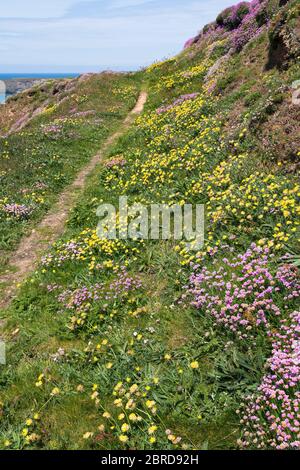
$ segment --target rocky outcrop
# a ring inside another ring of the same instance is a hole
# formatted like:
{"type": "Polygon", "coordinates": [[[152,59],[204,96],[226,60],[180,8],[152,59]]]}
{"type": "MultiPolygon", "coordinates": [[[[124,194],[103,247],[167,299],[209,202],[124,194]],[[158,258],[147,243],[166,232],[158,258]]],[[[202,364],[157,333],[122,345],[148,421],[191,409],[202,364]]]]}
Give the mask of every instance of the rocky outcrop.
{"type": "Polygon", "coordinates": [[[5,82],[7,95],[10,96],[28,89],[37,84],[41,83],[41,79],[33,79],[20,78],[16,79],[12,79],[3,81],[5,82]]]}

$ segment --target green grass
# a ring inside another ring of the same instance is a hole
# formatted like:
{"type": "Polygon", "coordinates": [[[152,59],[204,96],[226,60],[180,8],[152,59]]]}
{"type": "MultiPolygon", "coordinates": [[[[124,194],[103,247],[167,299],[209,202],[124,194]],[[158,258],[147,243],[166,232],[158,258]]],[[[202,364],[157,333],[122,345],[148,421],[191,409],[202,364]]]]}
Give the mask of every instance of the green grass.
{"type": "MultiPolygon", "coordinates": [[[[3,368],[1,377],[2,423],[0,446],[9,448],[76,449],[235,449],[243,431],[237,412],[247,394],[257,393],[271,349],[271,342],[263,326],[253,327],[253,337],[243,340],[234,332],[216,322],[208,309],[193,307],[187,288],[192,269],[190,264],[196,262],[211,272],[226,267],[225,256],[233,261],[254,242],[263,247],[269,246],[274,256],[268,260],[268,270],[274,275],[286,252],[297,256],[298,229],[296,214],[299,197],[296,175],[288,171],[291,162],[278,166],[279,154],[273,159],[261,151],[260,142],[264,131],[260,120],[256,127],[250,124],[255,114],[262,113],[267,121],[273,114],[264,113],[272,96],[276,110],[289,102],[286,94],[282,102],[276,98],[278,89],[286,78],[299,75],[299,65],[291,62],[289,70],[279,73],[276,69],[261,76],[266,57],[267,37],[264,32],[249,48],[234,56],[215,78],[217,85],[213,95],[207,91],[204,76],[211,64],[207,64],[206,47],[186,51],[176,58],[128,80],[148,88],[149,97],[144,114],[107,152],[106,159],[123,158],[127,164],[110,168],[100,164],[89,178],[84,192],[70,215],[65,234],[50,250],[54,260],[41,266],[23,285],[16,300],[5,313],[7,323],[4,334],[8,345],[8,365],[3,368]],[[132,240],[95,245],[91,232],[97,225],[96,208],[103,202],[117,204],[121,194],[128,194],[130,202],[179,202],[206,203],[208,214],[204,249],[196,254],[185,251],[182,244],[172,241],[151,241],[143,243],[132,240]],[[198,92],[200,96],[158,117],[156,108],[173,103],[182,94],[198,92]],[[136,288],[118,291],[115,282],[121,272],[121,279],[142,282],[136,288]],[[80,242],[82,255],[59,261],[68,251],[66,244],[80,242]],[[78,306],[73,302],[81,289],[86,289],[92,295],[78,306]],[[179,75],[201,64],[203,68],[193,77],[179,75]],[[149,440],[152,425],[157,426],[155,443],[149,440]],[[37,439],[26,440],[24,429],[28,428],[28,435],[37,434],[37,439]],[[25,420],[34,418],[36,412],[40,418],[27,426],[25,420]],[[125,404],[131,397],[136,408],[126,408],[125,404]],[[136,422],[129,418],[133,412],[142,419],[136,422]],[[123,401],[120,409],[114,401],[121,397],[123,401]],[[249,67],[248,52],[254,55],[249,67]],[[121,427],[125,422],[131,426],[129,430],[121,427]],[[126,434],[129,442],[119,441],[126,434]],[[125,265],[128,275],[122,274],[125,265]],[[104,412],[112,415],[105,419],[104,412]],[[270,91],[263,95],[266,86],[270,91]]],[[[297,307],[295,299],[285,300],[286,291],[282,287],[273,298],[285,319],[297,307]]],[[[95,98],[93,84],[87,94],[85,104],[88,110],[95,98]]],[[[83,144],[89,134],[95,137],[95,129],[89,123],[84,130],[83,144]]],[[[218,44],[213,61],[227,50],[218,44]]],[[[238,270],[232,267],[225,272],[228,278],[238,270]]],[[[279,320],[271,318],[273,330],[279,327],[279,320]]],[[[216,295],[217,288],[208,285],[209,294],[216,295]]]]}
{"type": "Polygon", "coordinates": [[[22,131],[5,139],[0,139],[0,179],[1,183],[0,196],[0,251],[1,255],[0,272],[4,270],[10,253],[16,246],[21,236],[28,232],[42,217],[49,209],[57,199],[58,194],[68,185],[72,182],[79,169],[89,162],[101,147],[106,138],[118,128],[129,111],[134,106],[139,90],[139,78],[132,75],[115,75],[101,74],[77,85],[73,93],[60,105],[52,112],[44,114],[36,118],[22,131]],[[33,209],[29,217],[23,218],[8,216],[3,209],[5,204],[23,204],[33,209]],[[55,125],[59,127],[58,135],[54,132],[45,132],[44,128],[55,125]],[[76,114],[92,110],[92,114],[82,117],[76,114]]]}

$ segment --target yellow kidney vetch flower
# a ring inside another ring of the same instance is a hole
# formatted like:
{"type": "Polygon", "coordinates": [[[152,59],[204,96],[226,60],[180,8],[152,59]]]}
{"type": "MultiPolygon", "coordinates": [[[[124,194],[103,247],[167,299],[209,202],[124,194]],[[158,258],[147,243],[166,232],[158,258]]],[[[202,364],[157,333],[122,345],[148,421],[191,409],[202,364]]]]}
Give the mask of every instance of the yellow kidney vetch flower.
{"type": "Polygon", "coordinates": [[[125,423],[121,426],[121,431],[124,433],[128,432],[130,428],[129,424],[125,423]]]}
{"type": "Polygon", "coordinates": [[[191,369],[198,369],[199,367],[199,363],[198,361],[194,361],[190,363],[190,365],[191,369]]]}

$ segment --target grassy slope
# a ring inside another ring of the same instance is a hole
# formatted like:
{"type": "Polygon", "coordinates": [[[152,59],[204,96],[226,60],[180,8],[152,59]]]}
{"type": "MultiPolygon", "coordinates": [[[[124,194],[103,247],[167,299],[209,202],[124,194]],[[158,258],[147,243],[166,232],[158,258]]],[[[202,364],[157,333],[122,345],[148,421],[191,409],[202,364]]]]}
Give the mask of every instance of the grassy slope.
{"type": "MultiPolygon", "coordinates": [[[[267,33],[263,32],[238,54],[234,54],[211,79],[217,83],[214,87],[203,81],[208,69],[227,51],[222,41],[206,39],[174,59],[151,68],[145,75],[150,94],[146,112],[133,128],[115,145],[106,158],[123,158],[128,163],[110,168],[100,167],[90,179],[83,197],[72,213],[64,239],[53,248],[52,255],[22,288],[19,297],[6,314],[9,318],[6,335],[9,345],[8,365],[2,373],[2,445],[9,448],[38,447],[54,449],[87,448],[160,448],[187,447],[209,449],[235,448],[243,430],[236,412],[245,395],[256,390],[263,374],[266,358],[270,355],[271,345],[264,327],[256,327],[250,314],[246,317],[254,338],[239,339],[238,333],[247,334],[242,326],[236,333],[215,324],[209,309],[193,309],[188,298],[182,297],[191,272],[190,263],[195,261],[213,271],[225,266],[224,256],[234,260],[254,242],[264,248],[269,247],[274,256],[266,261],[270,272],[275,273],[284,253],[297,253],[299,186],[294,174],[296,154],[292,148],[282,157],[267,122],[285,115],[285,108],[290,105],[290,90],[281,86],[299,78],[299,66],[292,58],[286,68],[265,70],[270,47],[267,33]],[[208,223],[205,247],[202,253],[189,253],[179,244],[171,242],[100,242],[92,235],[97,223],[95,211],[101,201],[117,203],[119,194],[127,194],[131,202],[207,202],[208,223]],[[158,107],[171,103],[182,94],[200,92],[198,97],[161,114],[154,112],[158,107]],[[77,255],[64,243],[69,240],[80,244],[81,252],[77,255]],[[117,276],[122,286],[129,281],[133,287],[127,291],[114,285],[117,276]],[[158,426],[153,435],[148,432],[152,425],[158,426]],[[172,432],[169,440],[166,433],[169,428],[172,432]],[[261,148],[262,141],[269,151],[261,148]]],[[[285,319],[296,306],[295,299],[284,300],[286,293],[282,285],[274,298],[285,319]]],[[[291,131],[290,140],[297,142],[297,125],[291,131]]],[[[271,318],[271,328],[278,328],[278,320],[271,318]]],[[[237,272],[237,268],[231,268],[227,275],[237,272]]]]}
{"type": "Polygon", "coordinates": [[[50,97],[46,110],[20,132],[0,140],[0,178],[1,182],[0,197],[0,253],[1,257],[0,271],[4,269],[10,252],[16,245],[22,235],[36,223],[51,206],[65,186],[71,182],[78,171],[95,154],[109,134],[115,130],[133,106],[138,94],[138,80],[132,76],[123,76],[116,74],[101,74],[88,77],[85,81],[72,80],[72,90],[64,91],[54,95],[49,85],[43,87],[43,94],[38,87],[9,100],[1,110],[0,116],[13,115],[19,117],[30,109],[37,109],[50,97]],[[8,214],[3,210],[6,204],[24,205],[33,210],[28,217],[18,217],[8,214]],[[92,111],[85,116],[76,114],[92,111]]]}

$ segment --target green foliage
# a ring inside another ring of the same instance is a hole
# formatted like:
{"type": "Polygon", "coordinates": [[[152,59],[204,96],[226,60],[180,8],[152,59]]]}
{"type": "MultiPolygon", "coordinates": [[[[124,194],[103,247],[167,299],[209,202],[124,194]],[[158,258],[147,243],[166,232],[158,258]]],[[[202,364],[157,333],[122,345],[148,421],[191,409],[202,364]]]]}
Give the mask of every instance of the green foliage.
{"type": "MultiPolygon", "coordinates": [[[[33,121],[23,134],[9,138],[2,151],[12,155],[4,167],[14,172],[11,180],[6,177],[3,195],[13,193],[16,177],[21,188],[43,178],[49,186],[47,194],[48,208],[57,193],[66,185],[112,131],[117,128],[133,102],[141,85],[148,88],[149,96],[144,113],[107,151],[104,164],[98,166],[88,180],[87,186],[72,211],[63,237],[52,246],[33,276],[23,284],[15,301],[5,313],[7,320],[5,331],[8,348],[8,364],[2,371],[0,383],[2,408],[1,447],[16,449],[235,449],[243,428],[236,412],[247,394],[257,393],[272,347],[270,336],[245,307],[241,305],[252,336],[246,338],[216,321],[210,309],[194,306],[188,286],[194,263],[210,272],[221,272],[227,257],[233,263],[253,243],[273,253],[266,266],[272,276],[283,263],[282,256],[290,252],[290,266],[299,266],[298,231],[299,184],[294,173],[275,149],[276,160],[260,148],[266,135],[264,125],[290,103],[284,84],[293,80],[299,72],[299,65],[292,63],[287,72],[265,71],[267,36],[264,32],[242,52],[234,55],[209,75],[211,68],[226,50],[226,44],[219,41],[157,64],[137,75],[94,78],[78,87],[80,91],[56,108],[52,103],[46,114],[33,121]],[[184,244],[175,241],[99,240],[96,235],[97,207],[103,202],[117,205],[120,194],[128,194],[130,203],[141,202],[147,206],[154,202],[183,203],[206,203],[207,223],[204,248],[197,252],[188,252],[184,244]],[[41,125],[47,125],[70,111],[75,102],[78,112],[97,110],[91,118],[66,124],[58,141],[40,134],[41,125]],[[20,168],[26,166],[26,175],[20,175],[20,168]],[[79,136],[70,138],[74,130],[79,136]]],[[[296,305],[296,299],[287,299],[283,288],[275,291],[272,299],[282,315],[271,322],[275,331],[296,305]]],[[[31,221],[25,220],[12,223],[4,219],[3,228],[10,248],[31,221]]],[[[240,286],[234,263],[227,273],[240,286]]],[[[208,295],[216,295],[216,286],[207,285],[208,295]]],[[[224,297],[224,285],[217,293],[224,297]]],[[[34,217],[37,221],[47,207],[34,217]]],[[[293,129],[291,138],[297,138],[293,129]]]]}
{"type": "MultiPolygon", "coordinates": [[[[27,232],[49,209],[55,201],[58,195],[74,178],[80,168],[86,164],[97,151],[110,133],[118,126],[128,111],[134,104],[137,94],[135,79],[131,76],[112,76],[100,75],[93,77],[87,81],[77,85],[77,89],[58,107],[51,105],[38,117],[33,120],[22,132],[0,139],[0,179],[1,183],[0,192],[0,251],[1,255],[0,270],[5,268],[5,259],[9,251],[13,250],[23,234],[27,232]],[[5,213],[6,204],[13,204],[24,205],[30,209],[30,215],[24,218],[5,213]]],[[[34,89],[31,93],[33,100],[38,101],[40,91],[34,89]]]]}

